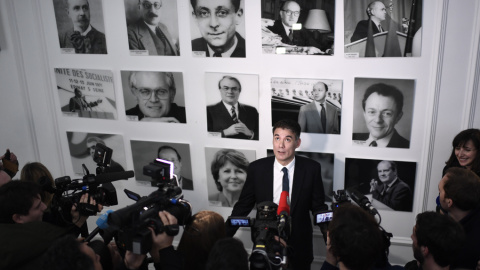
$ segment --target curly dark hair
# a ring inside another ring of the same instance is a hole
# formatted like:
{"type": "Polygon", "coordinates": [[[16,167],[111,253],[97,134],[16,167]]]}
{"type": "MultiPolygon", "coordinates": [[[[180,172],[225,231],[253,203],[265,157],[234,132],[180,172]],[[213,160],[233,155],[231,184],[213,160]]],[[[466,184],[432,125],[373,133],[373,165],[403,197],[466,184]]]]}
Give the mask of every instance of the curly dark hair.
{"type": "MultiPolygon", "coordinates": [[[[454,138],[452,142],[452,151],[448,161],[446,161],[446,168],[455,167],[461,167],[455,154],[455,148],[464,146],[467,142],[471,140],[475,147],[477,151],[480,149],[480,129],[466,129],[457,134],[454,138]]],[[[477,154],[471,166],[471,170],[477,173],[480,172],[480,155],[477,154]]]]}
{"type": "Polygon", "coordinates": [[[228,162],[230,162],[237,167],[245,171],[246,172],[249,166],[249,162],[243,153],[233,149],[222,149],[217,152],[211,164],[211,172],[213,176],[218,190],[221,192],[223,189],[222,185],[218,182],[219,176],[219,172],[222,167],[228,162]]]}

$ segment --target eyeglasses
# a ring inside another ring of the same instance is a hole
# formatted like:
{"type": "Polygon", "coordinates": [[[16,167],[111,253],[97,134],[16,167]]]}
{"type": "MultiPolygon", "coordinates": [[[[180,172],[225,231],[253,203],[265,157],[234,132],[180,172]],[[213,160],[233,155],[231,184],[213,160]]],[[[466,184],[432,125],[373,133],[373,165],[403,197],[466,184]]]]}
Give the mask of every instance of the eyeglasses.
{"type": "Polygon", "coordinates": [[[152,95],[153,92],[157,98],[158,97],[160,99],[168,99],[170,95],[169,90],[167,89],[163,89],[149,90],[151,89],[141,88],[139,89],[135,87],[131,87],[135,90],[140,94],[141,98],[145,99],[149,99],[152,95]]]}
{"type": "Polygon", "coordinates": [[[284,12],[288,15],[286,16],[290,16],[292,15],[296,17],[298,17],[300,15],[300,11],[283,10],[282,10],[284,12]]]}
{"type": "Polygon", "coordinates": [[[163,5],[159,2],[154,2],[153,4],[147,1],[143,1],[145,2],[142,2],[142,6],[146,9],[151,9],[152,6],[157,10],[161,8],[162,6],[163,5]]]}
{"type": "MultiPolygon", "coordinates": [[[[196,17],[200,19],[205,18],[209,18],[211,17],[211,13],[210,10],[206,9],[200,9],[194,12],[194,13],[196,17]]],[[[225,18],[232,12],[228,9],[220,9],[215,11],[215,16],[221,18],[225,18]]]]}

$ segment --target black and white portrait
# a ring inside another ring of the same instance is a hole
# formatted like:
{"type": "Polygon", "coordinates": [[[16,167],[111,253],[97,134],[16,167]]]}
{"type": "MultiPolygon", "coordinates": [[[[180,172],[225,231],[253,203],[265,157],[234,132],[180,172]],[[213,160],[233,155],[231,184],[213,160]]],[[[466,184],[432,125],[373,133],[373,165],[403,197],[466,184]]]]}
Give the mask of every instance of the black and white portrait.
{"type": "Polygon", "coordinates": [[[149,71],[121,71],[122,83],[127,120],[134,121],[171,123],[186,123],[186,119],[184,91],[183,77],[181,72],[149,71]]]}
{"type": "Polygon", "coordinates": [[[234,74],[210,73],[206,73],[205,84],[205,89],[207,100],[207,128],[209,136],[234,139],[259,140],[259,123],[258,104],[259,82],[258,75],[234,74]]]}
{"type": "Polygon", "coordinates": [[[90,118],[109,119],[117,119],[115,92],[112,72],[108,70],[93,70],[66,68],[54,68],[60,105],[62,113],[66,116],[90,118]]]}
{"type": "MultiPolygon", "coordinates": [[[[334,154],[326,153],[311,152],[299,151],[295,151],[296,155],[307,157],[316,161],[321,164],[322,179],[324,188],[325,196],[325,202],[332,202],[333,198],[333,192],[334,170],[334,154]]],[[[273,150],[267,150],[267,156],[274,156],[273,150]]]]}
{"type": "Polygon", "coordinates": [[[138,181],[152,182],[152,178],[143,174],[143,167],[154,161],[157,158],[170,161],[174,164],[173,172],[176,176],[180,187],[184,190],[194,190],[194,182],[192,176],[190,152],[189,144],[165,142],[140,141],[132,140],[131,145],[133,162],[134,166],[135,178],[138,181]]]}
{"type": "Polygon", "coordinates": [[[307,0],[287,1],[261,0],[262,10],[262,49],[264,53],[275,54],[325,55],[334,55],[335,9],[335,0],[311,1],[307,0]]]}
{"type": "Polygon", "coordinates": [[[227,57],[246,58],[245,31],[244,0],[190,0],[190,6],[191,18],[190,22],[192,50],[193,57],[227,57]]]}
{"type": "Polygon", "coordinates": [[[177,5],[177,1],[167,0],[124,0],[125,5],[128,39],[130,54],[134,56],[141,55],[180,56],[177,5]]]}
{"type": "Polygon", "coordinates": [[[355,190],[367,196],[377,210],[387,210],[412,212],[415,185],[416,171],[416,163],[403,161],[381,160],[364,159],[346,158],[345,163],[345,189],[348,191],[355,190]]]}
{"type": "Polygon", "coordinates": [[[314,79],[271,78],[271,92],[272,98],[271,102],[272,114],[272,126],[276,122],[282,119],[291,119],[296,121],[300,124],[302,133],[336,134],[340,134],[341,126],[342,91],[343,85],[341,80],[314,79]]]}
{"type": "Polygon", "coordinates": [[[344,0],[344,19],[345,31],[344,35],[345,53],[345,57],[349,58],[368,57],[417,57],[421,55],[422,32],[422,5],[423,0],[385,0],[381,1],[365,0],[344,0]]]}
{"type": "Polygon", "coordinates": [[[232,207],[238,200],[246,180],[247,174],[247,169],[250,163],[256,159],[255,150],[224,149],[220,148],[207,148],[205,150],[205,155],[207,175],[207,182],[209,205],[213,206],[232,207]]]}
{"type": "Polygon", "coordinates": [[[107,47],[103,17],[102,0],[53,0],[59,38],[60,47],[62,53],[71,54],[107,54],[107,47]]]}
{"type": "Polygon", "coordinates": [[[406,79],[388,79],[366,78],[355,78],[353,126],[353,133],[352,137],[354,145],[373,147],[410,148],[411,133],[413,116],[414,96],[415,81],[406,79]]]}
{"type": "Polygon", "coordinates": [[[67,137],[73,169],[76,174],[82,175],[86,172],[83,171],[82,164],[84,164],[91,174],[96,174],[97,163],[93,160],[93,156],[95,153],[95,147],[98,142],[113,150],[110,164],[108,166],[108,172],[118,172],[125,171],[126,167],[126,162],[123,138],[121,135],[77,132],[73,132],[67,131],[67,137]]]}

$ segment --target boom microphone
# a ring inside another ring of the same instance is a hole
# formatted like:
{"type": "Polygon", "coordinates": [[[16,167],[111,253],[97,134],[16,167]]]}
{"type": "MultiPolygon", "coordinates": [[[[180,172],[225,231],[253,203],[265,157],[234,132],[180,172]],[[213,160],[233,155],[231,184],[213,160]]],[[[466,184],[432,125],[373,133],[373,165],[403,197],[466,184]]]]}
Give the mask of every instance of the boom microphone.
{"type": "Polygon", "coordinates": [[[114,181],[121,180],[126,180],[129,178],[134,177],[134,171],[130,170],[131,171],[113,172],[109,173],[105,173],[95,176],[95,179],[96,183],[100,184],[114,181]]]}
{"type": "Polygon", "coordinates": [[[372,205],[368,198],[361,193],[357,190],[353,188],[351,188],[347,191],[349,191],[351,197],[355,202],[356,203],[365,210],[372,214],[373,215],[378,214],[378,212],[372,205]]]}

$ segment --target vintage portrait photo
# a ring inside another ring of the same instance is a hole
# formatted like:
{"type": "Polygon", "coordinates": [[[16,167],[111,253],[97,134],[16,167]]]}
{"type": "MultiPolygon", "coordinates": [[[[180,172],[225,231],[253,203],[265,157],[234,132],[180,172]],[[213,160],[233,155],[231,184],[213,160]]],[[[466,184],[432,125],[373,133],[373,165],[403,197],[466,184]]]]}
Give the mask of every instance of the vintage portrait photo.
{"type": "Polygon", "coordinates": [[[108,172],[119,172],[127,170],[123,138],[121,135],[113,134],[88,133],[80,132],[73,132],[67,131],[67,137],[73,169],[75,174],[82,175],[85,173],[82,167],[83,163],[91,174],[96,174],[96,169],[98,165],[93,159],[97,143],[100,143],[113,150],[110,162],[106,167],[108,172]]]}
{"type": "Polygon", "coordinates": [[[334,55],[335,9],[335,0],[327,0],[315,1],[305,0],[289,1],[261,0],[262,16],[262,47],[263,53],[272,54],[322,55],[334,55]]]}
{"type": "Polygon", "coordinates": [[[109,119],[117,119],[115,92],[112,72],[108,70],[93,70],[65,68],[55,68],[54,70],[59,98],[62,114],[66,116],[90,118],[109,119]]]}
{"type": "Polygon", "coordinates": [[[282,119],[291,119],[296,121],[300,124],[302,133],[336,134],[340,134],[341,124],[342,92],[344,83],[340,80],[316,79],[271,78],[271,92],[272,98],[271,102],[272,114],[272,125],[282,119]]]}
{"type": "Polygon", "coordinates": [[[176,56],[180,55],[177,5],[177,1],[167,0],[124,0],[130,55],[135,56],[157,55],[162,56],[176,56]]]}
{"type": "Polygon", "coordinates": [[[365,159],[345,158],[345,190],[350,191],[355,190],[365,195],[371,202],[373,206],[378,210],[403,211],[408,212],[412,212],[415,185],[416,171],[416,162],[365,159]]]}
{"type": "Polygon", "coordinates": [[[415,80],[403,79],[355,78],[354,97],[353,132],[352,137],[354,145],[373,147],[410,148],[411,134],[412,125],[415,87],[415,80]]]}
{"type": "Polygon", "coordinates": [[[247,169],[250,163],[256,159],[256,154],[254,150],[212,148],[206,147],[205,150],[205,156],[207,175],[207,183],[209,206],[233,207],[238,200],[246,180],[247,174],[247,169]]]}
{"type": "Polygon", "coordinates": [[[154,122],[173,123],[186,123],[185,103],[183,77],[181,72],[149,71],[121,71],[122,86],[123,90],[126,112],[126,119],[132,121],[154,122]]]}
{"type": "Polygon", "coordinates": [[[102,0],[53,0],[55,14],[61,52],[67,54],[107,54],[107,48],[103,15],[102,0]]]}
{"type": "Polygon", "coordinates": [[[245,29],[244,0],[190,0],[190,7],[191,18],[190,22],[192,51],[193,57],[225,57],[246,58],[245,33],[245,29]]]}
{"type": "Polygon", "coordinates": [[[207,101],[206,100],[207,108],[207,128],[209,136],[223,138],[254,140],[259,140],[259,123],[258,104],[259,82],[258,75],[236,74],[210,73],[206,73],[205,78],[205,90],[207,101]]]}
{"type": "MultiPolygon", "coordinates": [[[[295,151],[296,155],[307,157],[316,161],[321,164],[322,179],[325,195],[325,202],[332,202],[333,198],[333,192],[334,170],[334,154],[326,153],[311,152],[299,151],[295,151]]],[[[269,149],[267,151],[267,156],[274,156],[273,150],[269,149]]]]}
{"type": "Polygon", "coordinates": [[[363,0],[344,0],[344,31],[345,58],[374,57],[417,57],[421,56],[422,33],[422,18],[423,0],[385,0],[381,1],[363,0]]]}
{"type": "Polygon", "coordinates": [[[131,140],[132,157],[134,166],[135,178],[138,181],[152,182],[152,185],[155,185],[154,181],[151,176],[145,175],[143,173],[143,167],[153,162],[157,158],[170,161],[174,164],[173,172],[176,176],[180,187],[184,190],[194,190],[194,184],[191,166],[190,149],[189,144],[163,142],[141,141],[131,140]]]}

